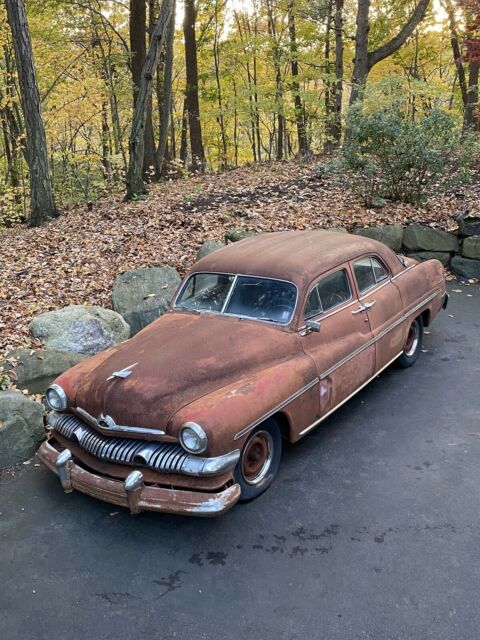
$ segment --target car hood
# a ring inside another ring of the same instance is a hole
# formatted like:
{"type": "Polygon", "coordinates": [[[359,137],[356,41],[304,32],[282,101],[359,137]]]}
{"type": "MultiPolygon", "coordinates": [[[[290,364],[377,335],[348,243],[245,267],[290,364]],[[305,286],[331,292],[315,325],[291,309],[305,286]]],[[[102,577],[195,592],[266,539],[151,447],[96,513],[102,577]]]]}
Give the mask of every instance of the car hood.
{"type": "Polygon", "coordinates": [[[298,334],[270,326],[266,323],[210,314],[194,314],[186,312],[173,312],[165,315],[128,341],[81,363],[61,376],[57,382],[66,389],[70,402],[96,418],[102,413],[112,417],[117,424],[165,429],[173,415],[187,404],[236,380],[248,379],[248,375],[276,362],[290,358],[301,350],[298,334]],[[113,372],[131,367],[131,373],[125,378],[111,377],[113,372]]]}

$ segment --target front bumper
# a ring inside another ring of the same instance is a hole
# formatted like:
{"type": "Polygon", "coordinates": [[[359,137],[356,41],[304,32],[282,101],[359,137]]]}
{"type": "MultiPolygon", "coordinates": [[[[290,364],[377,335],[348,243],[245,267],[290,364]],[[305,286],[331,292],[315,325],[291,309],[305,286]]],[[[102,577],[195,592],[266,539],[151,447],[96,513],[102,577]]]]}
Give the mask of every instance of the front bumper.
{"type": "Polygon", "coordinates": [[[223,514],[237,502],[240,496],[240,486],[236,483],[222,491],[215,493],[200,492],[154,486],[144,484],[143,475],[139,470],[132,471],[124,481],[117,480],[94,474],[78,465],[73,459],[69,450],[65,449],[60,453],[46,441],[41,446],[38,453],[39,459],[47,468],[58,476],[65,492],[69,493],[75,489],[83,493],[112,504],[129,508],[132,514],[144,511],[156,511],[168,513],[198,516],[215,516],[223,514]]]}

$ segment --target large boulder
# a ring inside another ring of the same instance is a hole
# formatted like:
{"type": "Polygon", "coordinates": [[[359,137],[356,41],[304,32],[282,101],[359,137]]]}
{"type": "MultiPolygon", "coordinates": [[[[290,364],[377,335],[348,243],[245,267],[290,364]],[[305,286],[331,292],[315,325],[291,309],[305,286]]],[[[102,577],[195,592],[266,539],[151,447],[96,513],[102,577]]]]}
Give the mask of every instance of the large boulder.
{"type": "Polygon", "coordinates": [[[250,237],[256,234],[241,227],[235,227],[226,231],[224,235],[225,239],[225,242],[236,242],[249,237],[250,237]]]}
{"type": "Polygon", "coordinates": [[[480,280],[480,260],[471,259],[458,255],[453,257],[451,264],[452,270],[459,275],[464,277],[470,279],[480,280]]]}
{"type": "Polygon", "coordinates": [[[0,369],[13,373],[13,380],[18,388],[27,389],[31,393],[44,393],[53,380],[65,371],[87,358],[88,356],[78,353],[65,352],[56,350],[46,350],[16,349],[9,352],[4,360],[0,365],[0,369]]]}
{"type": "Polygon", "coordinates": [[[197,261],[208,255],[213,252],[221,248],[225,247],[225,244],[221,242],[213,240],[208,240],[202,244],[197,253],[196,257],[196,261],[197,261]]]}
{"type": "Polygon", "coordinates": [[[30,325],[30,330],[33,336],[41,340],[48,349],[93,355],[129,338],[130,334],[130,328],[121,315],[113,311],[94,306],[71,305],[61,309],[44,313],[34,318],[30,325]]]}
{"type": "Polygon", "coordinates": [[[451,254],[447,252],[429,252],[423,251],[425,252],[418,252],[408,253],[409,257],[411,257],[419,261],[424,261],[432,259],[439,260],[446,268],[449,264],[451,259],[451,254]]]}
{"type": "Polygon", "coordinates": [[[33,455],[44,436],[44,424],[43,420],[44,412],[42,405],[26,397],[18,391],[0,391],[0,470],[26,460],[33,455]]]}
{"type": "Polygon", "coordinates": [[[357,228],[353,230],[354,234],[370,238],[381,242],[389,247],[394,251],[400,251],[402,244],[403,232],[403,228],[401,224],[388,224],[390,225],[377,226],[362,228],[357,228]]]}
{"type": "Polygon", "coordinates": [[[416,224],[411,224],[405,228],[403,236],[403,246],[408,251],[428,251],[451,252],[458,252],[459,246],[457,237],[442,230],[416,224]]]}
{"type": "Polygon", "coordinates": [[[473,236],[467,237],[463,240],[461,253],[465,257],[473,259],[480,259],[480,235],[473,236]]]}
{"type": "Polygon", "coordinates": [[[127,271],[117,277],[114,283],[112,294],[112,305],[114,310],[121,315],[131,328],[132,336],[138,332],[167,311],[170,303],[181,281],[180,274],[172,267],[159,267],[157,268],[140,268],[127,271]]]}
{"type": "Polygon", "coordinates": [[[458,217],[458,235],[462,237],[473,236],[480,235],[480,214],[469,213],[458,217]]]}

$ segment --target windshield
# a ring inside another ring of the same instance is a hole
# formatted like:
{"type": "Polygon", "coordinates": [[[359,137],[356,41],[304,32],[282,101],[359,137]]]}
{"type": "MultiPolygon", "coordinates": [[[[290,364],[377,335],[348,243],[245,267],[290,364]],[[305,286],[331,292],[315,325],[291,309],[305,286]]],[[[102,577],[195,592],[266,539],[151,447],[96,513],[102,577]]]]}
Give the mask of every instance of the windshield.
{"type": "Polygon", "coordinates": [[[273,322],[281,324],[289,324],[295,308],[297,294],[295,284],[284,281],[252,276],[237,276],[225,274],[209,273],[198,273],[191,275],[187,281],[176,302],[175,307],[188,310],[213,312],[273,322]]]}

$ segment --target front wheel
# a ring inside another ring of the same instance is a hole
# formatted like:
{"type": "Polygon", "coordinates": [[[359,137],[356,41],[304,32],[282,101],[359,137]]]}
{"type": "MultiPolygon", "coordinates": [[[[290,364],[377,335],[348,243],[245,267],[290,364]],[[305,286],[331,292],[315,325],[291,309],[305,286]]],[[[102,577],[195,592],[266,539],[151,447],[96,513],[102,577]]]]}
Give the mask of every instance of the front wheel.
{"type": "Polygon", "coordinates": [[[256,498],[270,486],[279,468],[282,448],[282,438],[276,421],[270,418],[256,428],[249,436],[243,447],[238,464],[235,471],[235,479],[241,488],[240,501],[245,502],[256,498]]]}
{"type": "Polygon", "coordinates": [[[413,365],[417,359],[419,353],[421,349],[423,340],[423,321],[421,315],[414,320],[409,329],[403,353],[400,356],[397,361],[398,365],[403,368],[407,368],[413,365]]]}

